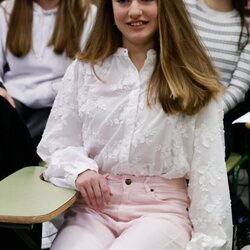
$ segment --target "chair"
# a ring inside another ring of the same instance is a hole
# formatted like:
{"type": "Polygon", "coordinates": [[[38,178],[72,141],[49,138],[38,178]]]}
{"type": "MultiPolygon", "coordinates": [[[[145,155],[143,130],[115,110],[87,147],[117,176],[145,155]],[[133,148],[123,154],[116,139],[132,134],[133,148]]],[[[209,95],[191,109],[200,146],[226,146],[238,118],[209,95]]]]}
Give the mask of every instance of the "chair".
{"type": "MultiPolygon", "coordinates": [[[[244,138],[242,138],[243,142],[243,145],[241,153],[232,152],[226,162],[227,169],[228,175],[232,175],[232,185],[235,192],[236,194],[238,190],[239,177],[239,173],[242,168],[246,169],[248,174],[248,187],[250,187],[250,143],[249,145],[250,139],[250,123],[246,123],[245,125],[247,129],[245,129],[244,134],[244,138]]],[[[249,193],[249,207],[250,205],[250,191],[249,193]]]]}
{"type": "MultiPolygon", "coordinates": [[[[228,175],[232,175],[232,181],[233,187],[236,193],[237,193],[238,182],[239,176],[239,172],[242,167],[249,161],[249,155],[246,153],[242,154],[242,155],[238,153],[232,152],[226,162],[227,171],[228,175]]],[[[248,175],[249,177],[249,172],[248,175]]]]}
{"type": "Polygon", "coordinates": [[[0,199],[1,203],[0,210],[0,227],[13,229],[25,243],[29,249],[35,250],[41,248],[41,223],[51,220],[58,216],[73,204],[77,198],[77,193],[75,190],[67,189],[55,186],[53,184],[43,181],[42,176],[42,172],[44,171],[44,167],[38,166],[30,166],[19,170],[11,175],[0,181],[0,199]],[[30,236],[30,231],[36,231],[40,232],[40,235],[36,238],[30,236]]]}

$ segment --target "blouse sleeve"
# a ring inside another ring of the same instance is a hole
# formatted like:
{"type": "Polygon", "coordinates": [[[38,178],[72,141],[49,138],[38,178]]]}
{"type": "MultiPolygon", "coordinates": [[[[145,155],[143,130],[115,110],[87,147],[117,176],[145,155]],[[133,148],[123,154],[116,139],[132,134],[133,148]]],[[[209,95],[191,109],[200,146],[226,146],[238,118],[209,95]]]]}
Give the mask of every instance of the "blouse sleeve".
{"type": "Polygon", "coordinates": [[[191,169],[189,177],[189,182],[188,191],[190,199],[190,204],[189,213],[193,228],[192,236],[190,241],[187,245],[187,250],[222,250],[231,249],[233,233],[230,199],[227,174],[224,156],[223,112],[222,107],[217,101],[214,100],[197,115],[194,144],[194,152],[191,169]]]}
{"type": "Polygon", "coordinates": [[[78,109],[78,74],[84,74],[84,68],[80,66],[78,61],[74,61],[68,68],[62,81],[62,85],[56,98],[42,138],[38,146],[37,151],[40,157],[46,162],[48,166],[43,175],[46,180],[56,185],[68,188],[72,188],[75,189],[75,181],[78,175],[88,169],[97,171],[98,167],[95,161],[89,157],[83,145],[82,136],[82,122],[79,116],[78,109]]]}

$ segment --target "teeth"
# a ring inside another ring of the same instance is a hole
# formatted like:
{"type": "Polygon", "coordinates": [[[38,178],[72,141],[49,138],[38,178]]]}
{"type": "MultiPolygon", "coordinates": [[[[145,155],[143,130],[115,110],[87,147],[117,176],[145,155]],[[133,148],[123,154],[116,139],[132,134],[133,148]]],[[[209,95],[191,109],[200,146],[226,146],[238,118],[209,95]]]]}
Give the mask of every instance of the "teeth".
{"type": "Polygon", "coordinates": [[[138,26],[143,25],[143,22],[135,22],[131,23],[131,26],[138,26]]]}

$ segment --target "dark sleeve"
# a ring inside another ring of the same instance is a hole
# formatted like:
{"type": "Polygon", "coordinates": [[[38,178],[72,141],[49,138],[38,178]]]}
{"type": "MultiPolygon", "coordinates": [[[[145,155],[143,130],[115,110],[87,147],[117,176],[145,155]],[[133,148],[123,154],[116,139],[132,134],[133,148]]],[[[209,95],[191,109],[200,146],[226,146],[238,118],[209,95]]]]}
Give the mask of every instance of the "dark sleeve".
{"type": "Polygon", "coordinates": [[[6,89],[2,82],[0,80],[0,88],[2,88],[6,89]]]}

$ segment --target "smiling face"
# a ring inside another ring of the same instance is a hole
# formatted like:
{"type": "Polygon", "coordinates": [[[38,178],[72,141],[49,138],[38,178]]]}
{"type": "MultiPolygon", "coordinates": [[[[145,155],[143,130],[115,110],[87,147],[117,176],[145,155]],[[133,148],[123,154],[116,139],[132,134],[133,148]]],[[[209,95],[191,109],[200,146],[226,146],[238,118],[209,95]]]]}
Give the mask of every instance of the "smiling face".
{"type": "Polygon", "coordinates": [[[158,8],[156,0],[112,0],[112,4],[113,8],[115,24],[122,34],[123,47],[127,48],[131,46],[141,46],[149,48],[154,48],[154,43],[155,35],[158,30],[158,8]]]}

